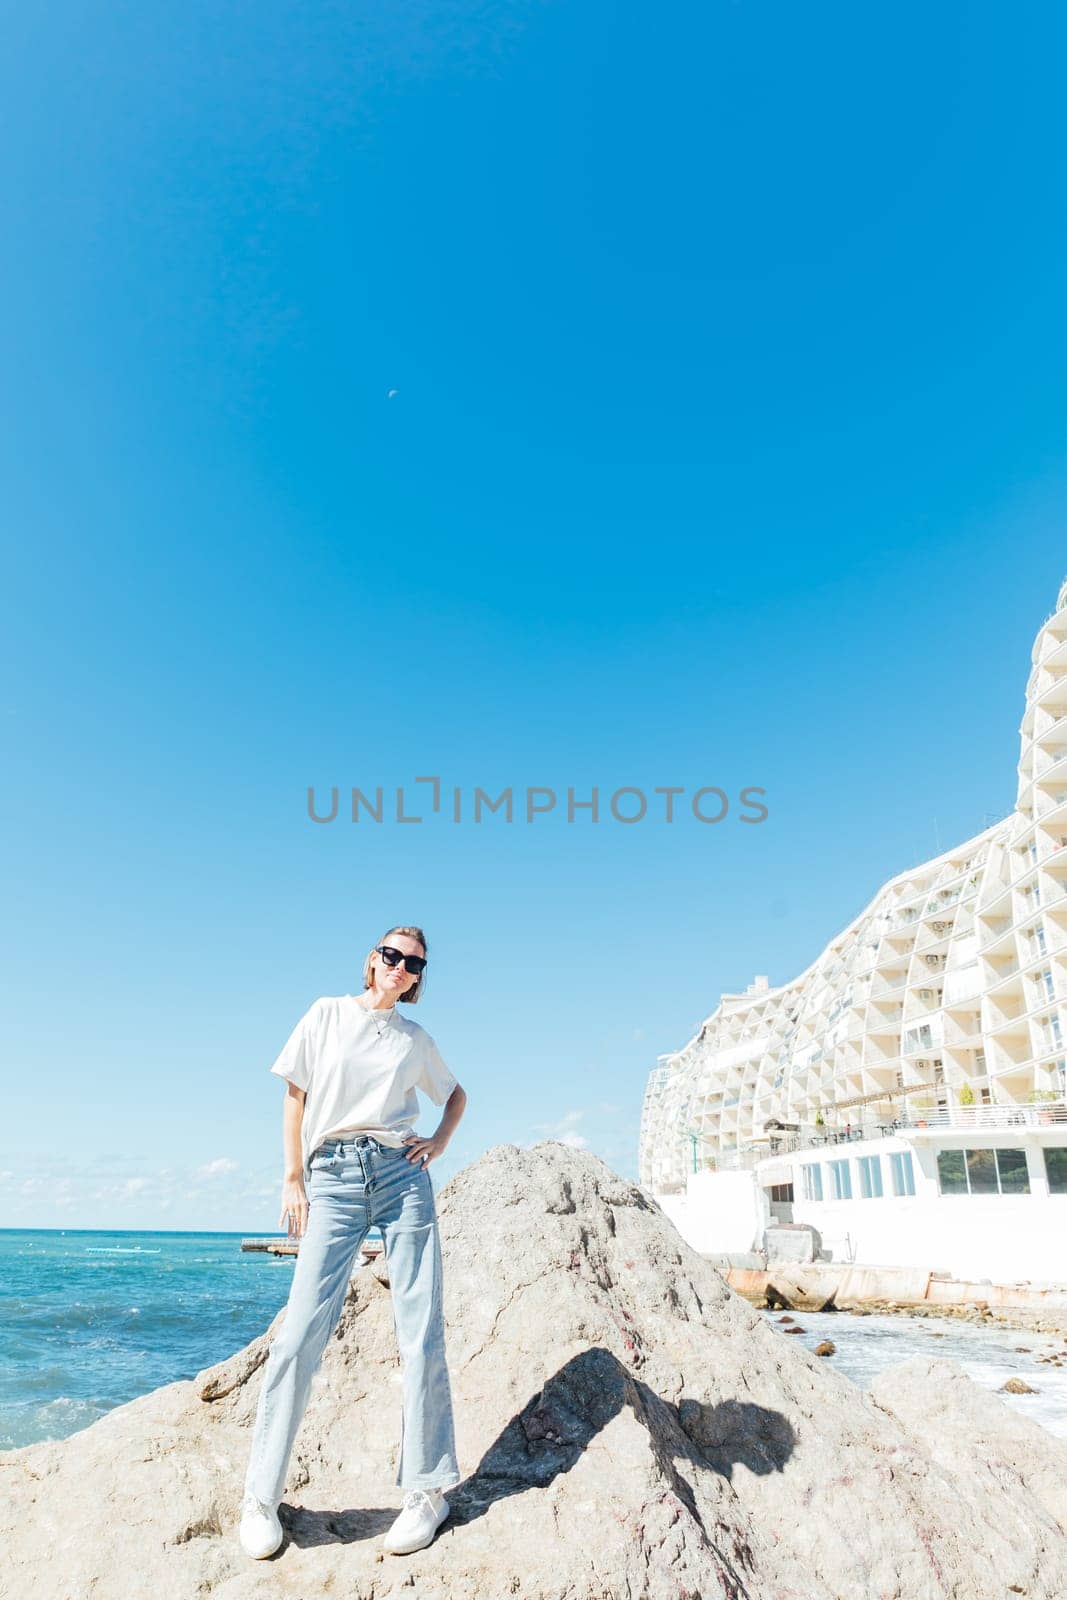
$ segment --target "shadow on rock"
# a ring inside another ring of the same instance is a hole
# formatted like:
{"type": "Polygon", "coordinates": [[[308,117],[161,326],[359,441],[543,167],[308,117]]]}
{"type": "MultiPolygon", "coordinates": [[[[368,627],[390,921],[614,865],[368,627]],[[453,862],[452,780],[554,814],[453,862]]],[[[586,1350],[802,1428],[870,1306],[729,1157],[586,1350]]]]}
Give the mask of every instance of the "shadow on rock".
{"type": "Polygon", "coordinates": [[[581,1353],[563,1365],[501,1432],[483,1456],[474,1472],[448,1494],[453,1524],[470,1523],[494,1503],[533,1489],[543,1490],[559,1475],[570,1471],[591,1442],[625,1406],[647,1431],[649,1445],[672,1489],[702,1527],[688,1478],[675,1465],[680,1461],[713,1470],[729,1480],[738,1461],[758,1475],[781,1471],[793,1448],[794,1432],[786,1417],[755,1404],[729,1401],[710,1406],[685,1397],[677,1407],[634,1376],[611,1351],[599,1345],[581,1353]]]}

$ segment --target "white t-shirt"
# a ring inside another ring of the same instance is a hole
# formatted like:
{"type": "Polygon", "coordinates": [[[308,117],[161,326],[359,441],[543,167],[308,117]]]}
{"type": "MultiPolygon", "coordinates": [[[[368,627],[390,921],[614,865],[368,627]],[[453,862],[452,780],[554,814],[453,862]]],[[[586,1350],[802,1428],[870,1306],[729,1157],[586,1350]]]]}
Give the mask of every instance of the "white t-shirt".
{"type": "Polygon", "coordinates": [[[322,1141],[342,1134],[369,1133],[387,1145],[401,1147],[420,1112],[415,1090],[422,1089],[437,1106],[445,1102],[457,1084],[430,1033],[394,1006],[372,1012],[352,995],[318,998],[297,1024],[270,1071],[306,1091],[302,1128],[302,1153],[305,1178],[309,1176],[311,1158],[322,1141]]]}

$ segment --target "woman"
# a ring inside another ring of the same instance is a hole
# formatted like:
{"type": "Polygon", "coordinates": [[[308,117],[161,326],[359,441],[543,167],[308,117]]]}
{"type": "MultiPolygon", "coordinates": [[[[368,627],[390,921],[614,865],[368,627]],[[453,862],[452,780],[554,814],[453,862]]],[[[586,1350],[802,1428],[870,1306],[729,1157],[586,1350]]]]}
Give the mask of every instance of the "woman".
{"type": "Polygon", "coordinates": [[[429,1163],[443,1152],[465,1108],[467,1098],[426,1029],[396,1009],[399,1000],[414,1004],[420,998],[427,961],[425,936],[418,927],[393,927],[365,958],[363,994],[319,998],[300,1021],[270,1071],[289,1082],[283,1113],[285,1167],[281,1210],[290,1236],[301,1237],[285,1317],[265,1363],[244,1489],[239,1540],[248,1554],[258,1559],[275,1553],[284,1536],[277,1514],[291,1451],[326,1344],[339,1319],[355,1258],[371,1225],[383,1234],[403,1382],[400,1464],[395,1482],[407,1491],[402,1510],[383,1540],[384,1550],[404,1554],[430,1543],[449,1512],[442,1490],[459,1482],[444,1339],[441,1253],[429,1163]],[[418,1114],[417,1087],[446,1109],[433,1135],[421,1138],[411,1127],[418,1114]]]}

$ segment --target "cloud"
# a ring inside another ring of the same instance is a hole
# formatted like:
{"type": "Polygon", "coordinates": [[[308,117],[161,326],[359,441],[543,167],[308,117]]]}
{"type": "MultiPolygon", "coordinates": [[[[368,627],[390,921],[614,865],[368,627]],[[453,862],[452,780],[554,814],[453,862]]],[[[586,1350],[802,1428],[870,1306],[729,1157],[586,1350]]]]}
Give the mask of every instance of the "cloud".
{"type": "Polygon", "coordinates": [[[151,1157],[128,1151],[110,1161],[94,1153],[67,1165],[62,1176],[53,1180],[40,1177],[41,1157],[37,1152],[5,1152],[9,1165],[0,1168],[0,1191],[11,1226],[113,1227],[174,1225],[180,1221],[211,1227],[215,1218],[235,1218],[237,1227],[256,1227],[256,1212],[268,1210],[271,1198],[276,1200],[280,1185],[275,1177],[269,1190],[265,1186],[274,1175],[274,1163],[249,1165],[229,1156],[158,1165],[151,1157]],[[190,1205],[198,1215],[189,1216],[190,1205]]]}
{"type": "Polygon", "coordinates": [[[590,1149],[589,1139],[575,1130],[574,1125],[587,1115],[586,1108],[572,1108],[566,1112],[555,1122],[533,1124],[534,1130],[540,1135],[542,1140],[554,1140],[576,1149],[590,1149]]]}
{"type": "Polygon", "coordinates": [[[581,1120],[587,1113],[585,1109],[571,1109],[555,1122],[533,1123],[534,1130],[542,1134],[545,1138],[562,1140],[571,1129],[573,1124],[581,1120]]]}
{"type": "Polygon", "coordinates": [[[542,1140],[553,1140],[574,1149],[589,1150],[615,1170],[626,1176],[635,1168],[639,1131],[639,1117],[632,1108],[605,1100],[588,1107],[568,1109],[554,1122],[532,1124],[536,1137],[526,1142],[525,1149],[542,1140]],[[592,1125],[588,1136],[578,1132],[576,1125],[588,1117],[592,1125]]]}
{"type": "Polygon", "coordinates": [[[205,1180],[218,1176],[224,1176],[237,1171],[239,1164],[230,1157],[221,1157],[199,1167],[194,1175],[194,1182],[205,1180]]]}

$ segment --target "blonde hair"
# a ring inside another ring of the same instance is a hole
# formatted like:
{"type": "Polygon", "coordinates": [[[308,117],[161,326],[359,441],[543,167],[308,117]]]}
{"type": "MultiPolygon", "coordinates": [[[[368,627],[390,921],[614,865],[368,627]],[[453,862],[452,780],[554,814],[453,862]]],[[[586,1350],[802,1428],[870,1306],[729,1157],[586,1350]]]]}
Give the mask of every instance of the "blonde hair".
{"type": "MultiPolygon", "coordinates": [[[[419,926],[393,926],[376,942],[378,946],[387,943],[393,934],[403,934],[420,942],[424,956],[429,956],[425,935],[419,926]]],[[[417,1003],[420,997],[426,974],[425,967],[408,989],[397,999],[407,1004],[417,1003]]],[[[363,976],[364,991],[371,987],[372,962],[377,949],[372,949],[368,954],[364,963],[363,976]]]]}

